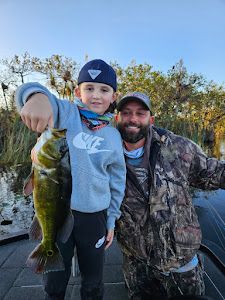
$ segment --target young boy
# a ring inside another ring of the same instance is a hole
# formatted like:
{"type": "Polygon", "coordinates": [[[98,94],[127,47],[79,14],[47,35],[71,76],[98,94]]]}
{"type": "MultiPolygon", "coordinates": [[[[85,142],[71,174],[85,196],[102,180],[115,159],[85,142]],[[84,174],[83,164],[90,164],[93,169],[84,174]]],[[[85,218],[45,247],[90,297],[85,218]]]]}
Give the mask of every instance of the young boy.
{"type": "Polygon", "coordinates": [[[78,99],[73,103],[65,100],[59,100],[44,87],[37,83],[27,83],[19,87],[16,93],[16,102],[23,122],[33,131],[42,132],[47,126],[67,130],[66,136],[69,147],[72,177],[72,184],[71,207],[74,217],[74,229],[68,241],[64,244],[57,242],[65,263],[65,271],[51,272],[44,275],[44,283],[46,294],[46,299],[64,299],[67,284],[70,276],[71,262],[74,253],[74,249],[76,245],[79,266],[81,273],[81,299],[103,299],[103,275],[104,249],[109,247],[113,241],[115,221],[120,215],[120,205],[123,199],[125,184],[125,165],[120,135],[117,130],[110,125],[111,114],[106,112],[116,99],[116,91],[117,87],[116,74],[111,66],[99,59],[95,59],[84,65],[78,76],[78,85],[75,91],[75,95],[78,99]]]}

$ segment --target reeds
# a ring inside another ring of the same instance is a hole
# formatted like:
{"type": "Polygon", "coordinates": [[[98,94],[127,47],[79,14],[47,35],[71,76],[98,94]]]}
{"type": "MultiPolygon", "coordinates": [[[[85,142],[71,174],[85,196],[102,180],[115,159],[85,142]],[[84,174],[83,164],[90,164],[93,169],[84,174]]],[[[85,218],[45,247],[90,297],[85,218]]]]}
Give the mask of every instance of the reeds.
{"type": "MultiPolygon", "coordinates": [[[[30,152],[35,143],[37,138],[37,134],[29,130],[22,122],[18,114],[12,111],[8,112],[1,110],[0,111],[0,165],[4,165],[7,164],[13,166],[20,164],[26,164],[31,162],[30,157],[30,152]]],[[[167,115],[167,118],[155,118],[155,125],[169,130],[175,133],[189,138],[204,148],[204,130],[202,124],[199,122],[192,122],[186,118],[181,118],[173,116],[170,119],[167,115]]]]}
{"type": "Polygon", "coordinates": [[[181,135],[190,139],[199,144],[202,144],[202,129],[201,125],[196,122],[197,123],[193,123],[184,119],[176,119],[172,118],[174,119],[167,119],[159,120],[159,121],[155,123],[160,127],[167,129],[175,133],[176,134],[181,135]]]}
{"type": "Polygon", "coordinates": [[[5,120],[5,124],[1,119],[1,124],[4,125],[4,132],[1,133],[2,144],[2,148],[0,154],[0,163],[3,164],[18,165],[16,164],[26,163],[30,162],[30,152],[36,140],[36,134],[30,131],[22,122],[19,117],[20,116],[15,116],[12,121],[5,120]]]}

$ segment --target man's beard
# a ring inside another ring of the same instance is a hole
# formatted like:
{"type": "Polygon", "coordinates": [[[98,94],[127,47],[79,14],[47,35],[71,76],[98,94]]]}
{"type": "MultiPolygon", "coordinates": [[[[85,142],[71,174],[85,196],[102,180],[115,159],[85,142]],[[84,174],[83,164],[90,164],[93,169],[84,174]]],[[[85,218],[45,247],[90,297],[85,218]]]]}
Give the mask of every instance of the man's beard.
{"type": "MultiPolygon", "coordinates": [[[[136,143],[140,140],[147,137],[149,130],[150,125],[144,126],[139,126],[140,131],[136,133],[132,132],[126,130],[126,126],[128,126],[128,124],[123,124],[118,123],[117,126],[117,128],[119,131],[123,140],[124,141],[132,144],[136,143]]],[[[129,125],[131,125],[130,123],[129,125]]]]}

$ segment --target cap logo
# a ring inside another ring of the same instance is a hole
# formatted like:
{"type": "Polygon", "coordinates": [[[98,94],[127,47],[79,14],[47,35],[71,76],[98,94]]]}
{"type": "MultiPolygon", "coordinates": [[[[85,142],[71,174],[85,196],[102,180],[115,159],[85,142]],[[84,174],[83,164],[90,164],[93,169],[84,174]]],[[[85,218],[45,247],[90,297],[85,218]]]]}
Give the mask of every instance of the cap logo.
{"type": "Polygon", "coordinates": [[[143,100],[144,101],[148,101],[148,97],[147,96],[143,94],[138,92],[133,92],[135,93],[131,93],[131,96],[139,97],[138,98],[143,100]]]}
{"type": "Polygon", "coordinates": [[[88,72],[90,76],[94,81],[98,75],[103,71],[99,70],[90,69],[89,71],[88,69],[88,72]]]}

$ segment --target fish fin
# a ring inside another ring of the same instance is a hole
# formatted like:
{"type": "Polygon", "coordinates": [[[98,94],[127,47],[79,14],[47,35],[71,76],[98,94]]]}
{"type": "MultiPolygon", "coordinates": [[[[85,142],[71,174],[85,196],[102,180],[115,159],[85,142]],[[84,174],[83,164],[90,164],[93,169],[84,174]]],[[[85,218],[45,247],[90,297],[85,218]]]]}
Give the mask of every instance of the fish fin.
{"type": "Polygon", "coordinates": [[[26,262],[26,265],[32,269],[35,273],[43,273],[45,264],[46,264],[47,257],[45,253],[45,250],[42,244],[40,242],[30,254],[26,262]]]}
{"type": "Polygon", "coordinates": [[[53,255],[49,257],[46,253],[46,249],[44,248],[43,244],[39,243],[36,247],[31,253],[28,258],[26,262],[26,265],[32,269],[35,273],[46,273],[54,271],[61,271],[65,270],[63,259],[59,250],[57,246],[55,246],[53,255]]]}
{"type": "Polygon", "coordinates": [[[24,196],[26,197],[32,194],[34,186],[33,181],[33,167],[29,176],[28,176],[24,183],[23,192],[24,196]]]}
{"type": "Polygon", "coordinates": [[[57,234],[57,238],[63,243],[66,243],[70,236],[72,232],[74,224],[74,219],[71,209],[68,214],[62,227],[58,230],[57,234]]]}
{"type": "Polygon", "coordinates": [[[32,240],[41,240],[42,238],[42,230],[38,219],[35,214],[35,216],[34,217],[30,228],[29,237],[32,240]]]}
{"type": "Polygon", "coordinates": [[[65,266],[63,260],[63,258],[57,246],[57,250],[53,256],[48,256],[47,259],[44,270],[43,274],[44,273],[46,273],[56,271],[63,271],[65,270],[65,266]]]}

